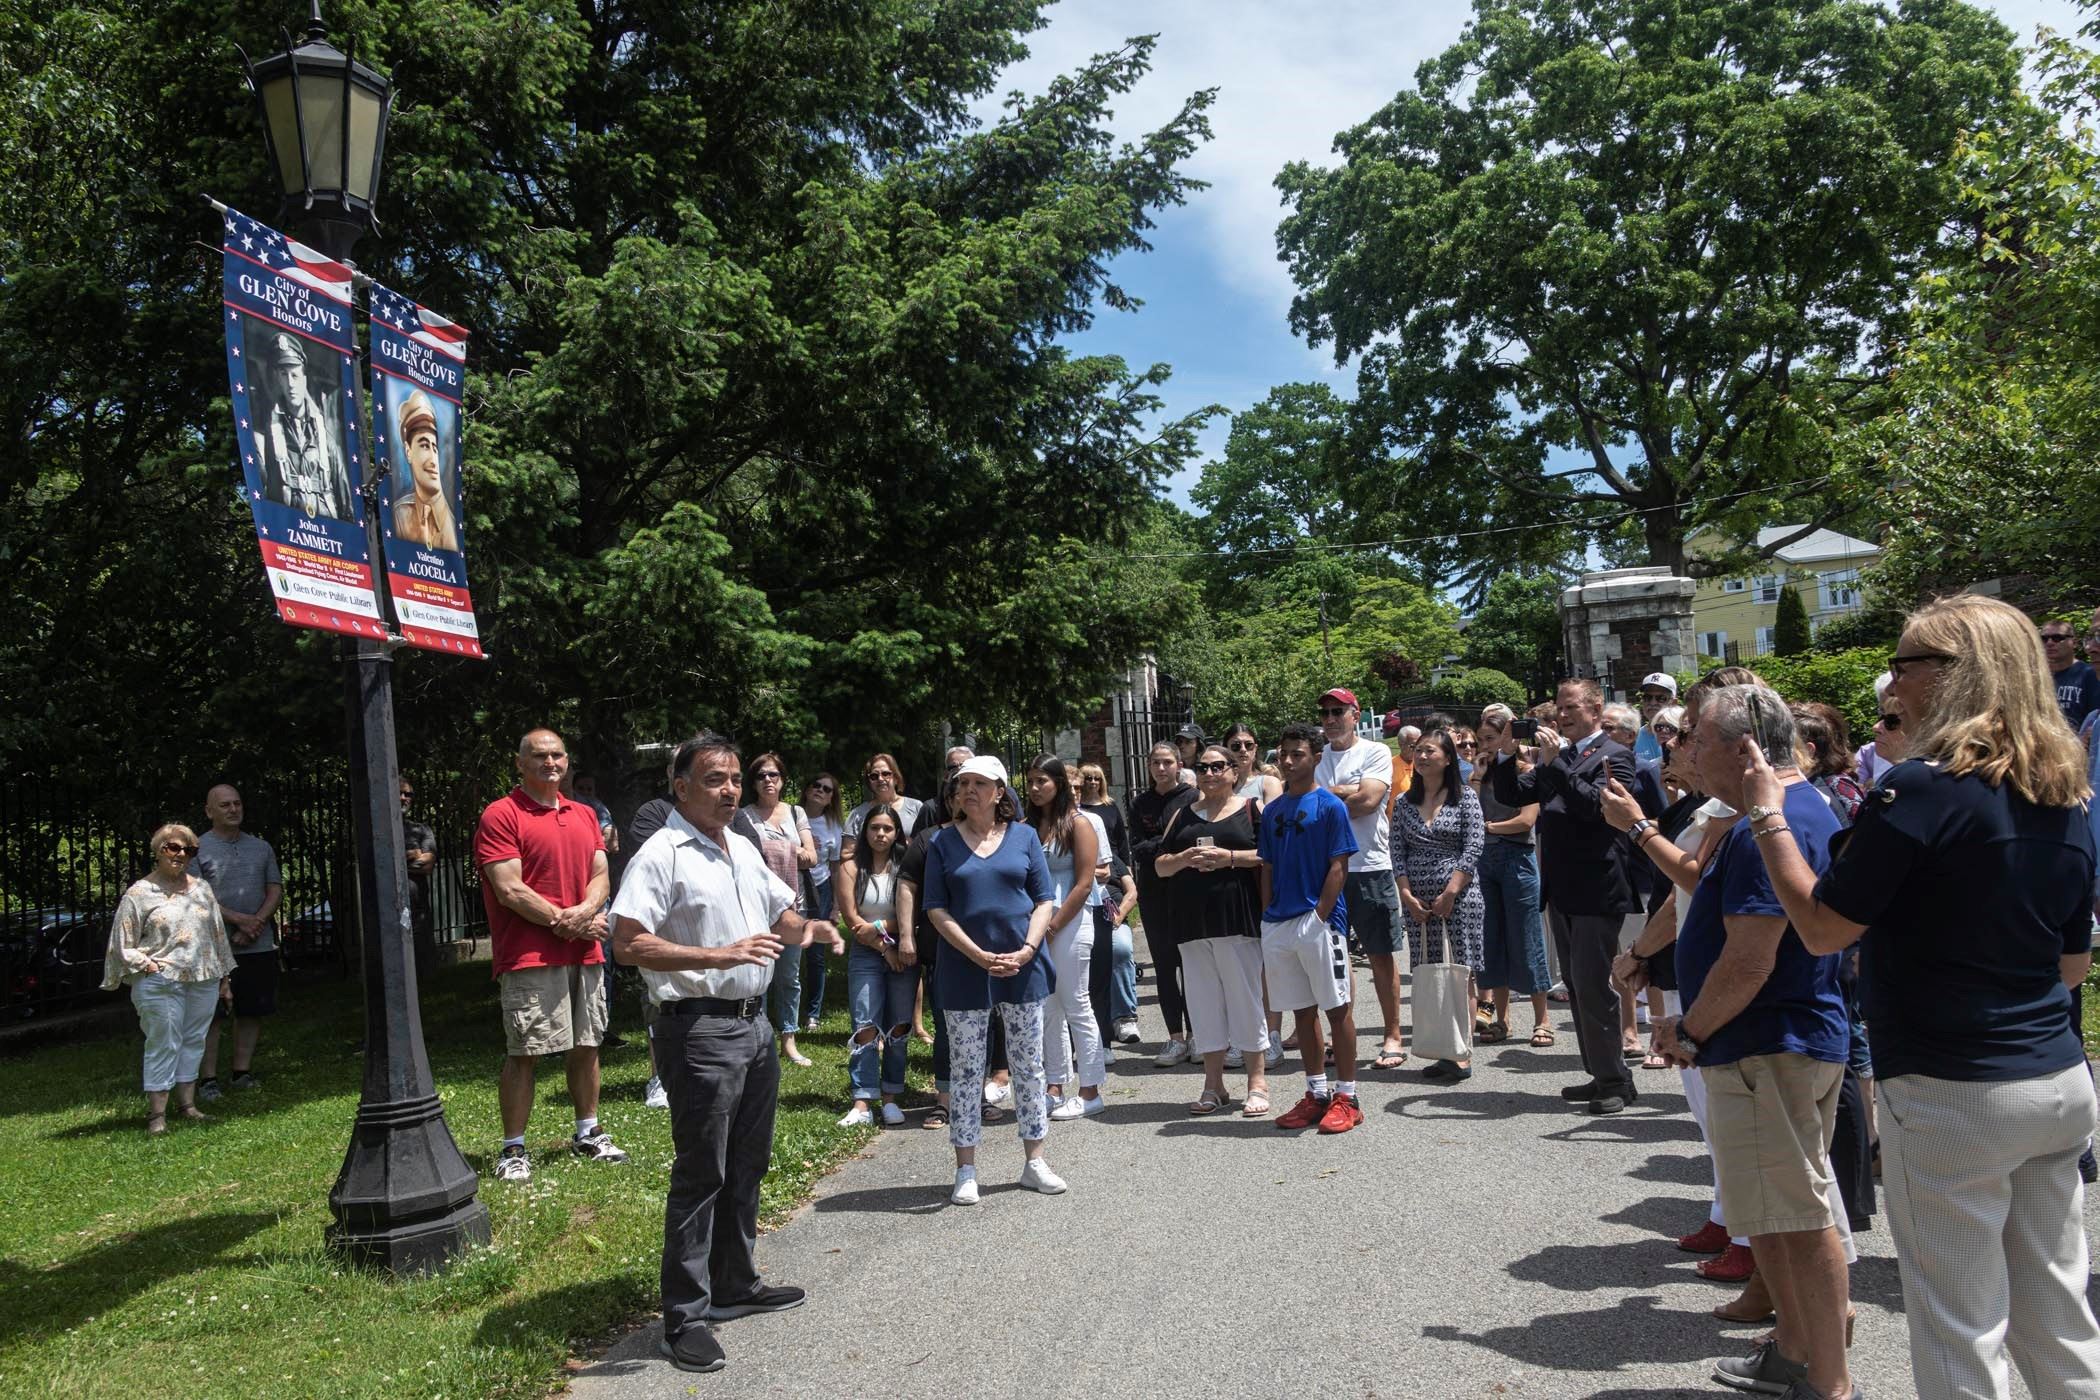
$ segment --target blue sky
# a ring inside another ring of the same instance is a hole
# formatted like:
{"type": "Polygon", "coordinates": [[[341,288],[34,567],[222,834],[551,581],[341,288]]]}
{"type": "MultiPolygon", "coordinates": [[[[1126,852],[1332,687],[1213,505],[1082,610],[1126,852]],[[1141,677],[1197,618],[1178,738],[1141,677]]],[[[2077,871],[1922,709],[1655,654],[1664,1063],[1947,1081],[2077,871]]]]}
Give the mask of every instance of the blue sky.
{"type": "MultiPolygon", "coordinates": [[[[1214,402],[1236,411],[1257,402],[1276,383],[1324,378],[1344,395],[1353,391],[1354,373],[1290,334],[1286,317],[1293,287],[1275,253],[1274,230],[1282,210],[1272,180],[1291,159],[1329,164],[1334,134],[1367,118],[1412,80],[1416,66],[1457,39],[1471,5],[1378,2],[1260,3],[1235,0],[1061,0],[1047,29],[1031,38],[1031,56],[1005,73],[998,89],[1039,91],[1052,74],[1068,71],[1138,33],[1158,32],[1153,71],[1115,114],[1114,129],[1128,138],[1164,123],[1188,94],[1209,86],[1221,88],[1211,115],[1215,136],[1190,162],[1190,170],[1213,186],[1161,217],[1152,252],[1118,260],[1115,278],[1147,304],[1134,315],[1105,311],[1075,346],[1090,353],[1115,353],[1139,368],[1163,360],[1175,369],[1165,394],[1170,412],[1185,413],[1214,402]]],[[[2072,0],[2002,0],[1988,4],[2025,42],[2039,24],[2074,33],[2082,19],[2072,0]]],[[[1204,436],[1206,453],[1221,452],[1227,424],[1221,417],[1204,436]]],[[[1172,495],[1184,503],[1198,472],[1192,467],[1172,484],[1172,495]]]]}

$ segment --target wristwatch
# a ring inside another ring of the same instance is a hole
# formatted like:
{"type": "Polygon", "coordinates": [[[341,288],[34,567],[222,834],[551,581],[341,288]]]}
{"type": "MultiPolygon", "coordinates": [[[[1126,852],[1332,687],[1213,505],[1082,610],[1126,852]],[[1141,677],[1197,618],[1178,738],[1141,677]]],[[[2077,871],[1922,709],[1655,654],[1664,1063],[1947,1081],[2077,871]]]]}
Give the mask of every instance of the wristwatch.
{"type": "Polygon", "coordinates": [[[1629,835],[1636,845],[1640,843],[1644,835],[1654,828],[1655,824],[1652,819],[1643,817],[1635,822],[1629,829],[1629,835]]]}
{"type": "Polygon", "coordinates": [[[1691,1036],[1685,1028],[1681,1017],[1675,1025],[1675,1038],[1687,1056],[1696,1062],[1703,1050],[1703,1044],[1691,1036]]]}
{"type": "Polygon", "coordinates": [[[1746,814],[1753,828],[1759,823],[1771,817],[1783,814],[1783,807],[1769,807],[1761,805],[1752,805],[1746,814]]]}

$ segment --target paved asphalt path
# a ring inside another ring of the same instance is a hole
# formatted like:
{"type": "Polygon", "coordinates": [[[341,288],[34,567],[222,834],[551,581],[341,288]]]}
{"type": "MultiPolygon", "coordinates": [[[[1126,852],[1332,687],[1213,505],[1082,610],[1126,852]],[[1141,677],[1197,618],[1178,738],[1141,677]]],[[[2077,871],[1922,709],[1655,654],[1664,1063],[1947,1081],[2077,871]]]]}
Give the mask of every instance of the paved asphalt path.
{"type": "MultiPolygon", "coordinates": [[[[1019,1189],[1020,1151],[1010,1122],[987,1129],[979,1160],[984,1199],[972,1209],[947,1204],[953,1165],[944,1130],[894,1129],[824,1182],[811,1205],[759,1244],[764,1276],[808,1289],[804,1308],[720,1327],[730,1364],[715,1375],[682,1374],[661,1357],[655,1322],[627,1336],[570,1382],[577,1400],[706,1397],[1120,1397],[1584,1397],[1623,1400],[1734,1394],[1709,1380],[1711,1359],[1748,1350],[1756,1330],[1723,1326],[1707,1312],[1736,1291],[1700,1280],[1672,1239],[1705,1219],[1710,1171],[1674,1071],[1636,1071],[1642,1097],[1623,1115],[1597,1119],[1565,1105],[1556,1092],[1580,1074],[1565,1007],[1554,1006],[1557,1047],[1485,1046],[1470,1082],[1450,1089],[1423,1082],[1419,1059],[1399,1071],[1359,1073],[1365,1125],[1340,1137],[1280,1131],[1265,1121],[1232,1116],[1189,1117],[1201,1070],[1152,1068],[1160,1028],[1148,981],[1141,1023],[1149,1043],[1110,1065],[1104,1116],[1052,1126],[1047,1155],[1072,1188],[1054,1199],[1019,1189]]],[[[1913,1396],[1892,1241],[1878,1218],[1851,1278],[1858,1316],[1853,1375],[1874,1400],[1913,1396]]],[[[1271,1077],[1276,1113],[1294,1103],[1304,1084],[1295,1056],[1271,1077]]],[[[1360,1053],[1377,1050],[1376,1002],[1359,968],[1360,1053]]]]}

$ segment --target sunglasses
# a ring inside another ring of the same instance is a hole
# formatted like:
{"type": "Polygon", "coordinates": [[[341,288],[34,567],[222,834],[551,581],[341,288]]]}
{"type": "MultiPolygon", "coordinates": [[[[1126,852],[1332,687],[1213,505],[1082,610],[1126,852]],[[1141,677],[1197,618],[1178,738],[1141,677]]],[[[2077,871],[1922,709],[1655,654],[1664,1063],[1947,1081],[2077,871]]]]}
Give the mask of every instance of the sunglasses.
{"type": "Polygon", "coordinates": [[[413,789],[404,788],[400,790],[399,796],[403,800],[411,800],[415,795],[413,789]]]}
{"type": "Polygon", "coordinates": [[[784,775],[776,771],[760,771],[754,775],[754,781],[780,781],[784,775]]]}
{"type": "Polygon", "coordinates": [[[1216,761],[1214,762],[1199,762],[1194,765],[1194,771],[1200,774],[1209,774],[1222,773],[1230,769],[1230,762],[1216,761]]]}
{"type": "Polygon", "coordinates": [[[1660,740],[1677,736],[1680,732],[1676,726],[1667,724],[1657,724],[1652,726],[1653,732],[1660,740]]]}
{"type": "Polygon", "coordinates": [[[2040,639],[2044,644],[2071,643],[2075,638],[2070,634],[2041,634],[2040,639]]]}
{"type": "Polygon", "coordinates": [[[198,846],[171,841],[163,844],[160,849],[165,852],[187,856],[197,854],[198,846]]]}
{"type": "Polygon", "coordinates": [[[1900,729],[1902,722],[1902,715],[1894,713],[1885,713],[1878,716],[1877,725],[1882,728],[1890,730],[1900,729]]]}
{"type": "Polygon", "coordinates": [[[1900,678],[1907,666],[1928,661],[1944,664],[1951,662],[1954,658],[1948,654],[1933,652],[1922,652],[1912,654],[1892,656],[1889,663],[1889,672],[1892,678],[1900,678]]]}
{"type": "Polygon", "coordinates": [[[812,792],[821,793],[827,793],[834,790],[834,785],[827,782],[811,784],[807,790],[812,792]]]}
{"type": "Polygon", "coordinates": [[[886,771],[864,773],[864,780],[872,782],[890,780],[894,778],[894,774],[886,771]]]}
{"type": "Polygon", "coordinates": [[[1455,747],[1463,750],[1474,749],[1478,746],[1475,740],[1460,740],[1455,742],[1455,747]]]}
{"type": "Polygon", "coordinates": [[[1350,712],[1346,707],[1321,707],[1318,712],[1322,718],[1329,718],[1345,716],[1350,712]]]}
{"type": "Polygon", "coordinates": [[[1230,742],[1229,747],[1235,751],[1254,751],[1258,746],[1254,740],[1239,740],[1230,742]]]}

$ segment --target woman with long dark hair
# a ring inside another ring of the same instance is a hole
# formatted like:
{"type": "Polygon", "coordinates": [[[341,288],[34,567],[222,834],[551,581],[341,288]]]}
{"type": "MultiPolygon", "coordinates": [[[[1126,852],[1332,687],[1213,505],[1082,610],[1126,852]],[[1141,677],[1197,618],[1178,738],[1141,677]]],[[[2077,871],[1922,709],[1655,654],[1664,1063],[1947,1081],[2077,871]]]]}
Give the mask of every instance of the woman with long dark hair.
{"type": "MultiPolygon", "coordinates": [[[[830,771],[820,771],[804,785],[800,806],[814,846],[815,859],[807,872],[805,895],[812,917],[830,921],[835,907],[835,873],[843,855],[843,822],[839,780],[830,771]]],[[[815,1030],[821,1018],[826,983],[828,946],[814,939],[798,954],[783,954],[782,964],[792,960],[797,966],[776,972],[776,980],[783,975],[793,978],[800,986],[797,1013],[809,1030],[815,1030]]]]}
{"type": "Polygon", "coordinates": [[[908,922],[898,918],[901,820],[894,809],[880,805],[866,814],[849,857],[841,864],[838,889],[839,923],[854,934],[847,962],[849,997],[854,1029],[849,1045],[849,1083],[854,1102],[840,1126],[863,1126],[873,1122],[872,1101],[879,1091],[883,1125],[901,1126],[905,1116],[895,1100],[904,1092],[912,1011],[919,979],[914,933],[908,922]]]}
{"type": "Polygon", "coordinates": [[[1137,886],[1138,904],[1144,935],[1153,960],[1159,1005],[1168,1039],[1153,1064],[1163,1069],[1186,1062],[1189,1057],[1181,965],[1172,927],[1168,890],[1153,866],[1165,828],[1177,809],[1195,800],[1196,788],[1182,784],[1180,751],[1174,742],[1163,739],[1154,743],[1147,757],[1148,786],[1130,794],[1126,802],[1132,870],[1137,886]]]}
{"type": "MultiPolygon", "coordinates": [[[[1440,728],[1423,735],[1414,749],[1412,781],[1404,802],[1398,804],[1392,838],[1396,848],[1394,864],[1413,966],[1429,961],[1433,946],[1446,961],[1465,963],[1474,973],[1466,1005],[1477,1002],[1477,976],[1483,965],[1484,905],[1476,879],[1486,834],[1478,797],[1462,780],[1459,755],[1452,730],[1440,728]],[[1432,946],[1429,937],[1433,924],[1442,939],[1432,946]]],[[[1424,1072],[1426,1079],[1456,1083],[1471,1077],[1470,1061],[1435,1060],[1424,1072]]]]}
{"type": "Polygon", "coordinates": [[[1246,723],[1235,723],[1229,727],[1221,741],[1233,764],[1233,787],[1238,796],[1244,800],[1266,803],[1283,791],[1280,778],[1261,773],[1256,766],[1260,756],[1260,745],[1257,734],[1246,723]]]}
{"type": "Polygon", "coordinates": [[[1106,1109],[1099,1092],[1106,1073],[1103,1044],[1091,1000],[1090,975],[1094,946],[1093,908],[1100,900],[1095,867],[1108,847],[1098,819],[1080,810],[1065,764],[1056,755],[1037,756],[1026,771],[1024,786],[1029,818],[1043,846],[1055,902],[1046,943],[1057,984],[1044,1005],[1044,1056],[1050,1096],[1050,1117],[1061,1120],[1096,1115],[1106,1109]],[[1075,1058],[1077,1096],[1068,1093],[1074,1086],[1075,1058]]]}
{"type": "MultiPolygon", "coordinates": [[[[1484,912],[1483,966],[1480,983],[1493,1002],[1490,1023],[1477,1034],[1479,1042],[1493,1044],[1508,1040],[1510,1011],[1514,995],[1529,997],[1532,1010],[1531,1046],[1546,1049],[1556,1042],[1546,1003],[1551,980],[1546,956],[1534,829],[1539,809],[1537,802],[1512,806],[1496,800],[1487,782],[1487,764],[1475,766],[1471,784],[1482,811],[1484,841],[1478,873],[1484,912]]],[[[1515,722],[1510,707],[1493,703],[1483,709],[1479,727],[1479,740],[1498,752],[1504,734],[1515,722]]]]}

